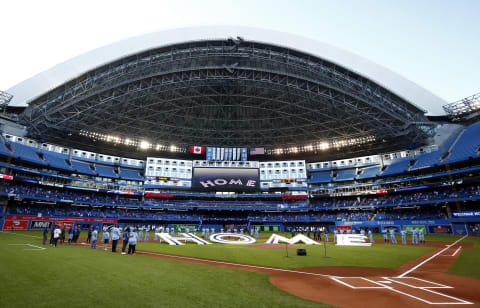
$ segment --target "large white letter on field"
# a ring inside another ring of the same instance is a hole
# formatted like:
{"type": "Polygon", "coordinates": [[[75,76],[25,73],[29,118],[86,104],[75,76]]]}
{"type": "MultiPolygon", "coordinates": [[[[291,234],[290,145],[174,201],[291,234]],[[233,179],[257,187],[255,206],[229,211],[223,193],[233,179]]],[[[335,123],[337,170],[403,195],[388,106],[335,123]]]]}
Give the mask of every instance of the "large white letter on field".
{"type": "Polygon", "coordinates": [[[249,236],[244,234],[222,233],[215,233],[210,236],[210,241],[223,244],[252,244],[256,242],[257,241],[253,238],[249,236]],[[235,238],[238,240],[232,240],[229,238],[235,238]],[[228,238],[226,239],[223,238],[228,238]]]}
{"type": "Polygon", "coordinates": [[[302,234],[299,234],[290,239],[284,237],[273,233],[267,241],[266,244],[277,244],[281,241],[290,244],[295,244],[299,242],[301,242],[307,245],[319,245],[321,244],[317,242],[306,236],[302,234]]]}
{"type": "Polygon", "coordinates": [[[180,242],[183,241],[189,241],[194,242],[200,245],[212,244],[195,235],[191,233],[182,233],[180,234],[184,237],[172,237],[170,234],[166,233],[158,233],[156,234],[160,239],[161,242],[162,240],[166,242],[170,245],[183,245],[185,244],[180,242]]]}
{"type": "Polygon", "coordinates": [[[342,246],[371,246],[372,244],[373,243],[368,243],[366,242],[367,238],[366,236],[357,234],[338,234],[337,237],[337,244],[335,245],[342,246]]]}

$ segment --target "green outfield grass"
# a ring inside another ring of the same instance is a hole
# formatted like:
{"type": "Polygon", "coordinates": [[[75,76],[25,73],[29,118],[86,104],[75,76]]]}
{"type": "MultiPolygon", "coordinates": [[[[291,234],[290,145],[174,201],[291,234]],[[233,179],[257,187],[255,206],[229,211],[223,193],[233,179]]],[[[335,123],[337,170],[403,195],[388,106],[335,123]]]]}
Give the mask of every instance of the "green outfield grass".
{"type": "MultiPolygon", "coordinates": [[[[299,298],[282,291],[271,285],[266,274],[168,260],[137,255],[133,256],[116,254],[101,250],[92,250],[87,247],[71,246],[65,245],[54,248],[48,245],[46,250],[23,250],[31,247],[7,245],[29,243],[41,246],[39,238],[4,233],[0,233],[0,276],[2,277],[0,285],[0,307],[160,307],[318,307],[328,306],[299,298]]],[[[15,232],[26,235],[35,235],[39,232],[15,232]]]]}

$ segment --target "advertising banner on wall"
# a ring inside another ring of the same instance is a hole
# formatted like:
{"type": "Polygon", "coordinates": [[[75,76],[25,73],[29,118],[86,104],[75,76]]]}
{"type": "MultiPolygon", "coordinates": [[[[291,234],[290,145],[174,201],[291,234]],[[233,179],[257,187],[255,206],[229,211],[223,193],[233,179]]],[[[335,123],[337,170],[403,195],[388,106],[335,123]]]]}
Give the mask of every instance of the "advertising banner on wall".
{"type": "Polygon", "coordinates": [[[40,230],[45,228],[50,229],[52,226],[52,222],[50,221],[32,221],[30,228],[32,230],[40,230]]]}
{"type": "Polygon", "coordinates": [[[429,233],[445,234],[452,233],[452,229],[450,225],[435,225],[433,226],[428,226],[429,233]]]}
{"type": "Polygon", "coordinates": [[[6,220],[4,223],[3,230],[27,230],[28,226],[28,221],[24,220],[6,220]]]}
{"type": "Polygon", "coordinates": [[[426,229],[424,225],[405,225],[404,224],[403,229],[407,231],[407,234],[412,234],[412,230],[415,229],[420,230],[418,229],[422,229],[424,234],[426,233],[426,229]]]}

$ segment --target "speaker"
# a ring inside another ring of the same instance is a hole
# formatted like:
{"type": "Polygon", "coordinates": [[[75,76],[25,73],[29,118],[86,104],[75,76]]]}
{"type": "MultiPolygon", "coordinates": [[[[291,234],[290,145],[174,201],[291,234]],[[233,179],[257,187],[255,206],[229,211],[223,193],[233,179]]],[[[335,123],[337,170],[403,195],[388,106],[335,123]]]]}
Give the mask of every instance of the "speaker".
{"type": "Polygon", "coordinates": [[[297,256],[306,256],[307,254],[306,249],[297,249],[297,256]]]}

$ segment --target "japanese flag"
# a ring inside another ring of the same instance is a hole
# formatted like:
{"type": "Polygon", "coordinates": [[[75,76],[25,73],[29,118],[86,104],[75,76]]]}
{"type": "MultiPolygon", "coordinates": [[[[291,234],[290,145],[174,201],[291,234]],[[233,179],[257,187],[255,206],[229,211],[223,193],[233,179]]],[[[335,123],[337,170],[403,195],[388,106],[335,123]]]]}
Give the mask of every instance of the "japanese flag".
{"type": "Polygon", "coordinates": [[[190,146],[190,153],[193,154],[204,154],[205,152],[205,147],[197,146],[190,146]]]}

